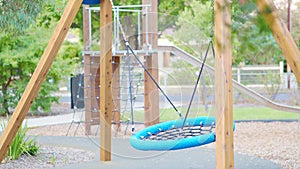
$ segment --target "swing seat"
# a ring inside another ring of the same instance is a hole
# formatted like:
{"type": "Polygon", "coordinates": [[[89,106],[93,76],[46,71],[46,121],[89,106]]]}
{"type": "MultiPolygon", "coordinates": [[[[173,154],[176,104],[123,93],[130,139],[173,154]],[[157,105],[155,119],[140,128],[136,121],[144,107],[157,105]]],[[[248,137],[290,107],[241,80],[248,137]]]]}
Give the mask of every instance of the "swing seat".
{"type": "Polygon", "coordinates": [[[136,133],[130,137],[130,142],[131,146],[137,149],[142,150],[155,150],[159,151],[166,150],[175,150],[204,145],[215,141],[215,131],[214,133],[215,125],[215,117],[199,117],[195,118],[191,118],[187,119],[182,130],[182,125],[184,121],[183,119],[179,120],[170,121],[162,123],[157,124],[146,128],[136,133]]]}
{"type": "Polygon", "coordinates": [[[89,5],[93,5],[100,4],[100,0],[83,0],[82,4],[89,5]]]}

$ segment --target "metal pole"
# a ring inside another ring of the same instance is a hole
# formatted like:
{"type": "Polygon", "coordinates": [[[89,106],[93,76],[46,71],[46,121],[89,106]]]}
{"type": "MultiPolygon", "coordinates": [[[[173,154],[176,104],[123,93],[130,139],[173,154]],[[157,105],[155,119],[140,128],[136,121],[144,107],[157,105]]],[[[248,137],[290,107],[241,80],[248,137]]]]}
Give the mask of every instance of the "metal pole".
{"type": "MultiPolygon", "coordinates": [[[[291,1],[293,0],[288,0],[288,4],[287,15],[287,23],[288,31],[292,32],[291,31],[291,1]]],[[[287,86],[289,90],[291,87],[291,79],[290,72],[291,74],[291,69],[288,63],[287,66],[287,86]]]]}
{"type": "Polygon", "coordinates": [[[117,40],[117,36],[116,32],[117,34],[116,30],[118,27],[117,26],[117,22],[116,18],[117,14],[116,10],[113,10],[114,15],[113,22],[114,26],[114,30],[113,35],[114,33],[114,39],[113,44],[114,46],[113,55],[115,55],[117,48],[117,44],[118,38],[117,40]]]}
{"type": "Polygon", "coordinates": [[[139,10],[138,15],[138,44],[140,48],[141,46],[141,15],[140,17],[141,13],[139,10]]]}
{"type": "Polygon", "coordinates": [[[89,17],[88,15],[89,21],[89,48],[91,48],[92,44],[92,27],[91,14],[91,10],[89,10],[89,17]]]}

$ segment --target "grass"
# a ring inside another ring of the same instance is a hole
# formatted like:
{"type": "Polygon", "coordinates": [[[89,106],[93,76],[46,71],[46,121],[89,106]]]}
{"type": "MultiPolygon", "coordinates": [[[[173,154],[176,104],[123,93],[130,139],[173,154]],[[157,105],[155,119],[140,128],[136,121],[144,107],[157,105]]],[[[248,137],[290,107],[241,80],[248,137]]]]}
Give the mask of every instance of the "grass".
{"type": "Polygon", "coordinates": [[[262,107],[247,107],[243,108],[234,108],[234,119],[237,120],[284,120],[295,119],[299,119],[299,114],[287,112],[276,110],[270,108],[262,107]]]}
{"type": "MultiPolygon", "coordinates": [[[[282,120],[299,119],[299,114],[281,111],[280,111],[265,107],[234,107],[233,111],[234,115],[234,120],[282,120]]],[[[167,109],[161,109],[160,112],[160,121],[164,121],[175,120],[179,117],[174,109],[170,108],[165,108],[167,109]]],[[[191,108],[190,113],[188,117],[207,116],[215,116],[215,114],[213,113],[195,113],[198,112],[205,112],[203,108],[191,108]]],[[[139,122],[143,122],[144,120],[144,112],[142,111],[135,111],[134,114],[134,121],[139,122]]],[[[129,112],[123,114],[123,118],[122,116],[123,121],[131,120],[131,116],[129,112]]],[[[183,108],[179,110],[182,112],[183,116],[185,115],[186,110],[187,109],[183,108]]]]}
{"type": "MultiPolygon", "coordinates": [[[[37,154],[39,151],[39,146],[37,145],[36,138],[32,138],[27,136],[27,134],[28,128],[26,124],[25,126],[21,126],[17,132],[17,133],[12,142],[7,152],[6,156],[8,160],[15,160],[19,159],[22,155],[33,156],[37,155],[37,154]]],[[[4,122],[1,123],[2,130],[4,130],[7,124],[4,122]]]]}

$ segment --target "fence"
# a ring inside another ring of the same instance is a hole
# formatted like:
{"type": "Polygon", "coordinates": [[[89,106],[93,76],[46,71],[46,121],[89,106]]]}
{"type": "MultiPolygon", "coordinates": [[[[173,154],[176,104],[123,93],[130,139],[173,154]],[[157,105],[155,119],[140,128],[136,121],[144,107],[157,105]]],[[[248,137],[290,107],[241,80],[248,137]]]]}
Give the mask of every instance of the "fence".
{"type": "Polygon", "coordinates": [[[232,76],[234,80],[247,86],[248,87],[273,87],[274,85],[281,88],[287,88],[288,78],[289,76],[290,80],[291,88],[297,88],[297,82],[294,75],[291,73],[284,73],[284,65],[281,61],[279,65],[258,66],[260,65],[252,66],[247,66],[232,68],[232,76]]]}

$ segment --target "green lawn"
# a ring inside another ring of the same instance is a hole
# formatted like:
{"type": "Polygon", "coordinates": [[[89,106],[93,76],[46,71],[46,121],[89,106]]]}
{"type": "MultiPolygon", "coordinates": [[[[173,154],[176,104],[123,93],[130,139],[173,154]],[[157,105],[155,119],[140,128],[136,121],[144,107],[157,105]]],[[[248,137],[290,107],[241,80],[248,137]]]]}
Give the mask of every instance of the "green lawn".
{"type": "MultiPolygon", "coordinates": [[[[295,119],[299,119],[299,114],[280,111],[265,107],[234,107],[234,120],[280,120],[295,119]]],[[[161,109],[160,112],[160,121],[166,121],[178,119],[179,116],[177,115],[176,111],[171,108],[166,108],[168,109],[161,109]]],[[[195,113],[198,112],[205,112],[203,108],[201,109],[192,108],[190,111],[189,117],[204,116],[213,116],[216,114],[212,113],[195,113]]],[[[135,111],[134,114],[134,121],[143,122],[144,120],[144,112],[142,111],[135,111]]],[[[123,114],[123,121],[125,121],[129,118],[131,121],[131,116],[129,112],[123,114]]],[[[184,117],[186,110],[186,109],[180,109],[184,117]]]]}
{"type": "Polygon", "coordinates": [[[247,107],[243,108],[234,108],[234,119],[237,120],[280,120],[293,119],[297,119],[299,118],[299,114],[281,111],[280,111],[265,107],[247,107]]]}

